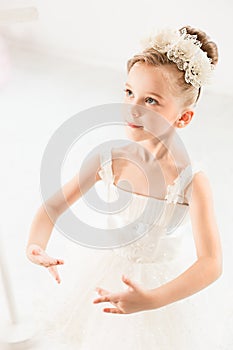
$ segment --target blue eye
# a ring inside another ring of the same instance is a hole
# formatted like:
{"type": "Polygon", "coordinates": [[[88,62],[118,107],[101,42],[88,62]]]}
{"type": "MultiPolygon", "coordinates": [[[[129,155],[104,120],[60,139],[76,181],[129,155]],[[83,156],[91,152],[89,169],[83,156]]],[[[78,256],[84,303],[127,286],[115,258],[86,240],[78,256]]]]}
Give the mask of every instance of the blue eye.
{"type": "MultiPolygon", "coordinates": [[[[154,101],[156,105],[157,104],[159,103],[154,99],[150,97],[146,100],[149,101],[147,100],[154,101]]],[[[148,102],[150,103],[148,104],[154,104],[152,103],[148,102]]]]}

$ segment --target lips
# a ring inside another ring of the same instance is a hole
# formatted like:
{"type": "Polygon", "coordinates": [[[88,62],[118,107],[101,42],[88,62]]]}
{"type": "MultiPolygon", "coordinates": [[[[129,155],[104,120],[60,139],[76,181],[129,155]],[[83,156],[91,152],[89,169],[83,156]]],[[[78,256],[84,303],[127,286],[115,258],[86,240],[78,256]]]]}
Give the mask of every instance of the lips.
{"type": "Polygon", "coordinates": [[[127,122],[128,126],[132,127],[133,128],[143,128],[143,126],[134,124],[127,122]]]}

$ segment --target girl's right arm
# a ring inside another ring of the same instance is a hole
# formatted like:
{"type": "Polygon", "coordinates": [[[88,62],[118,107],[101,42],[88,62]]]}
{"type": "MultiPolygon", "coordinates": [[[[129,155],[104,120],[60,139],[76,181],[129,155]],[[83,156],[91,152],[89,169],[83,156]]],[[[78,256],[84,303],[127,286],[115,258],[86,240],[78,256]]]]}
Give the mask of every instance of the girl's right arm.
{"type": "Polygon", "coordinates": [[[56,221],[62,213],[63,213],[86,192],[99,180],[101,179],[98,173],[100,165],[99,155],[94,155],[83,165],[81,175],[77,174],[58,191],[44,203],[39,208],[33,220],[30,230],[29,239],[27,243],[26,252],[28,259],[34,263],[46,267],[56,280],[60,283],[60,278],[58,274],[56,266],[64,263],[63,259],[55,259],[49,256],[45,251],[54,226],[56,221]]]}

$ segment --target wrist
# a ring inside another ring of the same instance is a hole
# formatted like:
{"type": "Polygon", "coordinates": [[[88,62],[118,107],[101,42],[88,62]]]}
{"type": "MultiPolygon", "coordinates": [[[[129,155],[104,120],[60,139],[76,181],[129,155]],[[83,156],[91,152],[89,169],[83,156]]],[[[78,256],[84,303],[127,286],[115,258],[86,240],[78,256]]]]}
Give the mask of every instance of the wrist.
{"type": "Polygon", "coordinates": [[[158,294],[157,292],[157,288],[155,289],[150,289],[146,291],[146,298],[145,296],[146,300],[147,308],[149,310],[157,309],[159,306],[159,299],[157,295],[158,294]]]}
{"type": "Polygon", "coordinates": [[[166,305],[162,297],[160,288],[158,287],[159,288],[150,289],[147,294],[148,304],[150,305],[150,309],[157,309],[165,305],[166,305]]]}
{"type": "Polygon", "coordinates": [[[26,255],[28,259],[32,261],[32,256],[35,255],[36,255],[43,251],[42,247],[37,244],[31,243],[27,245],[26,250],[26,255]]]}

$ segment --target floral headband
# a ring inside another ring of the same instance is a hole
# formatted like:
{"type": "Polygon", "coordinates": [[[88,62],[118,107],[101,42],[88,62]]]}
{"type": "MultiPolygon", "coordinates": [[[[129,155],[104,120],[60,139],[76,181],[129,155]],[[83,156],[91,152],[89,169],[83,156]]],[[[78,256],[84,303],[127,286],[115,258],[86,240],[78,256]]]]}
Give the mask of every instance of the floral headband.
{"type": "Polygon", "coordinates": [[[199,88],[203,85],[209,82],[214,66],[211,59],[207,57],[207,52],[205,52],[201,49],[202,43],[197,39],[197,35],[193,35],[187,34],[186,28],[179,30],[169,29],[165,29],[160,31],[156,34],[150,34],[149,37],[142,39],[141,42],[143,49],[149,48],[153,48],[161,53],[166,53],[169,60],[174,62],[180,70],[185,71],[185,82],[192,84],[195,88],[199,88]]]}

